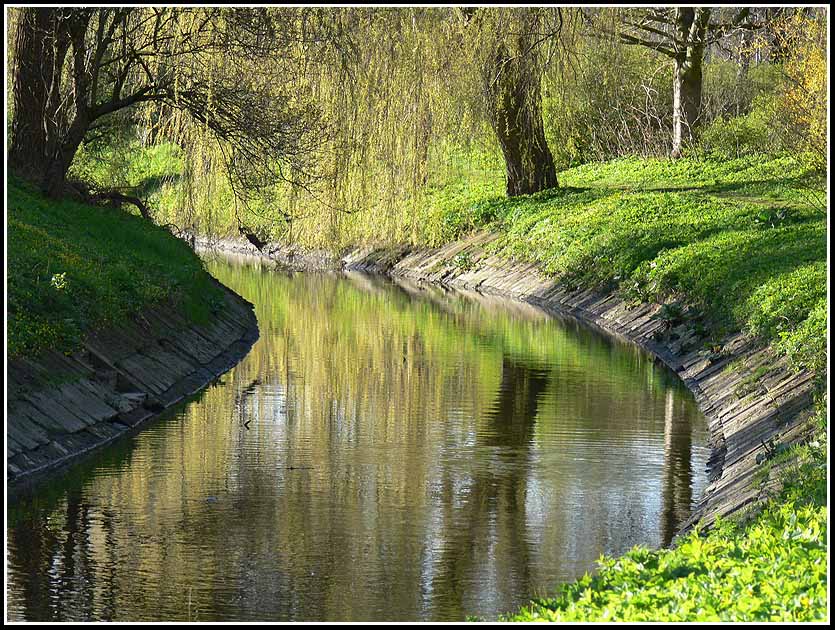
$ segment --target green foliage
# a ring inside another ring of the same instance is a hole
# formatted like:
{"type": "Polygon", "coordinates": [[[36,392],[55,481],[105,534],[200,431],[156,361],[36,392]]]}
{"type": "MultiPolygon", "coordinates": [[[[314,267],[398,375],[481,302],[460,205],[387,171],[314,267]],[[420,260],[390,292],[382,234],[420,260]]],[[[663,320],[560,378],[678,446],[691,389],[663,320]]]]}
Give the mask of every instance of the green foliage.
{"type": "Polygon", "coordinates": [[[791,328],[779,332],[780,339],[777,344],[777,348],[788,356],[789,360],[798,368],[807,368],[823,378],[826,373],[827,363],[827,311],[828,301],[826,297],[821,297],[810,311],[807,317],[791,328]]]}
{"type": "Polygon", "coordinates": [[[645,48],[604,41],[598,38],[579,38],[571,43],[575,50],[563,63],[553,65],[547,76],[543,111],[547,138],[557,165],[563,168],[595,160],[603,160],[627,154],[665,155],[670,149],[672,120],[672,72],[667,61],[645,48]]]}
{"type": "Polygon", "coordinates": [[[758,110],[765,111],[764,106],[771,97],[776,94],[776,85],[779,80],[779,66],[767,63],[752,63],[753,51],[744,46],[736,50],[739,60],[726,60],[715,58],[704,64],[703,91],[701,109],[704,122],[708,124],[720,118],[738,117],[758,110]],[[746,67],[741,65],[747,60],[746,67]]]}
{"type": "Polygon", "coordinates": [[[679,324],[683,321],[684,314],[681,305],[674,303],[663,304],[659,312],[654,315],[651,319],[658,319],[665,323],[669,327],[673,327],[679,324]]]}
{"type": "Polygon", "coordinates": [[[717,118],[703,130],[700,139],[702,149],[718,157],[732,159],[765,152],[772,148],[768,114],[760,109],[748,114],[727,119],[717,118]]]}
{"type": "Polygon", "coordinates": [[[827,272],[825,260],[820,260],[796,268],[790,271],[770,278],[754,291],[749,300],[749,307],[752,312],[750,323],[753,332],[766,337],[774,337],[792,331],[792,323],[802,321],[818,306],[826,301],[827,289],[826,280],[827,272]]]}
{"type": "MultiPolygon", "coordinates": [[[[565,46],[571,51],[561,63],[552,65],[547,75],[544,103],[544,117],[549,145],[557,163],[563,167],[628,155],[663,156],[670,151],[673,102],[672,66],[666,58],[645,47],[578,37],[565,46]]],[[[772,64],[752,64],[743,72],[737,62],[714,59],[704,65],[700,124],[703,128],[700,138],[705,148],[733,157],[765,151],[775,146],[774,134],[769,127],[779,70],[772,64]]],[[[596,18],[610,29],[605,9],[596,18]]]]}
{"type": "Polygon", "coordinates": [[[113,325],[152,304],[167,300],[195,320],[207,320],[211,300],[219,298],[219,290],[205,272],[201,262],[184,242],[141,218],[115,209],[93,207],[69,201],[46,200],[16,179],[10,179],[8,191],[8,354],[15,357],[48,348],[71,352],[89,331],[102,326],[113,325]]]}
{"type": "Polygon", "coordinates": [[[787,151],[809,153],[820,171],[827,167],[829,85],[828,16],[825,12],[796,11],[783,13],[772,22],[770,31],[775,35],[775,44],[786,52],[780,68],[781,75],[775,105],[776,114],[772,121],[787,151]]]}
{"type": "Polygon", "coordinates": [[[562,587],[555,597],[536,600],[517,614],[507,617],[506,621],[822,621],[827,619],[828,600],[827,587],[828,545],[826,495],[827,491],[826,450],[822,438],[794,452],[803,462],[786,473],[784,491],[744,522],[720,521],[705,534],[694,528],[674,549],[652,551],[638,546],[620,558],[601,558],[598,573],[562,587]]]}
{"type": "Polygon", "coordinates": [[[118,140],[107,144],[82,145],[74,157],[69,173],[70,179],[80,180],[93,188],[102,189],[116,188],[147,200],[152,204],[157,203],[163,187],[177,182],[182,168],[182,158],[180,148],[171,143],[158,144],[145,147],[137,139],[120,136],[118,140]]]}
{"type": "Polygon", "coordinates": [[[470,270],[475,266],[468,251],[457,254],[453,259],[453,264],[461,271],[465,272],[470,270]]]}
{"type": "Polygon", "coordinates": [[[785,152],[796,153],[795,147],[785,143],[773,121],[781,116],[780,105],[777,87],[781,81],[778,66],[762,64],[751,67],[741,81],[738,64],[720,63],[708,64],[705,80],[706,101],[703,106],[707,123],[700,132],[698,150],[717,158],[732,159],[760,154],[785,152]]]}
{"type": "Polygon", "coordinates": [[[486,182],[474,182],[468,186],[464,180],[459,180],[452,185],[430,189],[425,192],[421,206],[428,220],[424,225],[425,235],[430,244],[438,244],[448,242],[491,222],[496,218],[496,202],[500,200],[500,190],[486,182]]]}

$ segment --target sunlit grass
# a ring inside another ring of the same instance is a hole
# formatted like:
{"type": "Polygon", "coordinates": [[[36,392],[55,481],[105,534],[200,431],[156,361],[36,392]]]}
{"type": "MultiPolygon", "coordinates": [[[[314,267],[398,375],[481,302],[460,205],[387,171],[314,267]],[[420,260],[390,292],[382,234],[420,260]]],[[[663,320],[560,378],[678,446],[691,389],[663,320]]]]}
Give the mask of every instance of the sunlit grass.
{"type": "Polygon", "coordinates": [[[819,316],[826,303],[826,213],[817,203],[820,181],[798,159],[770,158],[717,161],[688,159],[678,161],[629,158],[601,164],[590,164],[562,173],[562,188],[522,198],[486,200],[463,209],[469,216],[485,218],[472,229],[487,229],[501,235],[491,246],[494,252],[509,258],[536,263],[542,271],[574,286],[613,288],[638,301],[683,301],[700,310],[713,336],[744,329],[787,351],[798,366],[821,371],[825,364],[825,318],[819,316]]]}

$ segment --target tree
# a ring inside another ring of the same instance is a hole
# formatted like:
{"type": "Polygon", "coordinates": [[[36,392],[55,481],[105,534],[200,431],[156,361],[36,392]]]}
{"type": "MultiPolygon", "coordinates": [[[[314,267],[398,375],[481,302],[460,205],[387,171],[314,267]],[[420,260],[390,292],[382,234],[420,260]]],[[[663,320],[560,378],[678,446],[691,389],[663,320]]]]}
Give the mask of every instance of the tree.
{"type": "Polygon", "coordinates": [[[729,20],[711,22],[712,10],[706,7],[678,7],[672,8],[633,9],[624,12],[617,31],[604,29],[605,33],[618,37],[623,43],[647,47],[669,57],[673,62],[673,126],[672,157],[680,157],[684,142],[692,140],[700,118],[702,87],[702,70],[704,53],[709,45],[718,41],[732,32],[742,29],[752,30],[759,26],[749,21],[750,8],[740,8],[729,20]]]}
{"type": "Polygon", "coordinates": [[[302,97],[288,95],[292,74],[275,81],[282,64],[263,64],[270,71],[250,72],[277,52],[289,52],[300,42],[292,9],[277,14],[265,9],[114,7],[92,8],[54,8],[32,7],[19,9],[13,54],[14,104],[9,168],[53,197],[67,192],[66,175],[80,143],[103,132],[111,115],[143,103],[155,103],[184,112],[203,125],[228,149],[230,176],[242,187],[258,186],[281,176],[282,161],[303,170],[305,157],[315,149],[316,109],[302,97]]]}
{"type": "Polygon", "coordinates": [[[492,9],[464,10],[465,17],[475,23],[471,27],[479,30],[484,54],[481,64],[483,88],[488,118],[503,153],[507,178],[507,196],[513,196],[535,193],[558,185],[553,157],[546,140],[543,121],[541,88],[543,63],[539,57],[541,45],[558,37],[562,24],[562,11],[556,9],[557,26],[546,32],[545,16],[550,15],[541,9],[525,8],[497,11],[492,9]]]}
{"type": "Polygon", "coordinates": [[[781,114],[775,122],[784,140],[793,152],[805,152],[811,159],[813,164],[821,170],[825,170],[827,163],[828,115],[828,84],[827,17],[825,12],[804,11],[779,14],[771,20],[770,29],[773,34],[772,48],[778,55],[782,80],[778,93],[777,101],[781,114]]]}

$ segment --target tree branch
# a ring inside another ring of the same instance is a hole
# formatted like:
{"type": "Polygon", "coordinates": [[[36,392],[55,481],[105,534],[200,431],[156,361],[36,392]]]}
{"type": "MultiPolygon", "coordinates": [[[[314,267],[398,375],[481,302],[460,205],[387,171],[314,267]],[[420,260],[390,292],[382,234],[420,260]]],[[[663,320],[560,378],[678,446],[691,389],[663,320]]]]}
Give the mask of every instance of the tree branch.
{"type": "Polygon", "coordinates": [[[115,190],[105,190],[93,193],[90,197],[91,202],[95,203],[103,201],[111,201],[119,203],[129,203],[136,206],[139,210],[142,216],[147,220],[153,222],[153,218],[149,209],[143,201],[137,197],[126,195],[115,190]]]}

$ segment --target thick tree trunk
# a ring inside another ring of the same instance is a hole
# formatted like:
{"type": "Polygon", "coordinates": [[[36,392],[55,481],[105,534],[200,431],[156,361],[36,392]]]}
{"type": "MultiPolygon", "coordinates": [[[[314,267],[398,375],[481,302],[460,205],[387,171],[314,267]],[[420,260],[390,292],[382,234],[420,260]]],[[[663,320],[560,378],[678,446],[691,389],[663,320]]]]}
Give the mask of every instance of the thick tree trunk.
{"type": "Polygon", "coordinates": [[[507,176],[507,196],[514,196],[535,193],[558,185],[554,161],[545,137],[542,110],[540,83],[529,59],[521,54],[512,59],[503,47],[497,56],[496,63],[497,75],[492,88],[492,123],[504,156],[507,176]]]}
{"type": "Polygon", "coordinates": [[[694,133],[700,116],[702,85],[702,75],[701,58],[696,64],[686,59],[674,59],[673,143],[672,152],[673,157],[680,157],[684,144],[694,139],[694,133]]]}
{"type": "Polygon", "coordinates": [[[32,7],[22,9],[15,40],[14,101],[11,144],[8,165],[11,171],[36,185],[45,193],[53,197],[62,195],[66,188],[66,174],[87,129],[86,109],[76,101],[81,95],[73,94],[71,98],[62,97],[62,81],[69,81],[65,74],[65,61],[74,37],[83,33],[84,23],[75,18],[76,22],[63,9],[32,7]]]}
{"type": "Polygon", "coordinates": [[[43,189],[58,175],[53,164],[59,153],[60,119],[57,115],[60,108],[60,93],[61,71],[70,43],[69,37],[62,37],[57,26],[57,17],[55,9],[35,8],[23,8],[16,33],[15,50],[14,111],[12,123],[12,138],[9,156],[9,168],[18,175],[35,183],[43,189]]]}

